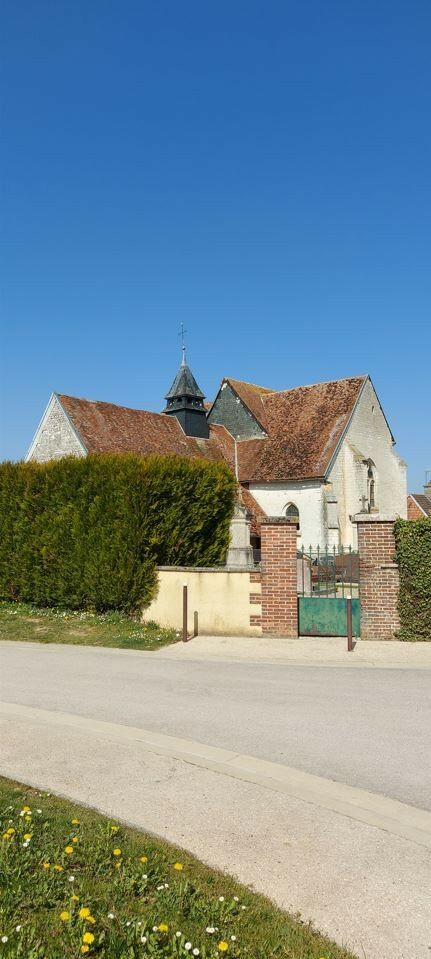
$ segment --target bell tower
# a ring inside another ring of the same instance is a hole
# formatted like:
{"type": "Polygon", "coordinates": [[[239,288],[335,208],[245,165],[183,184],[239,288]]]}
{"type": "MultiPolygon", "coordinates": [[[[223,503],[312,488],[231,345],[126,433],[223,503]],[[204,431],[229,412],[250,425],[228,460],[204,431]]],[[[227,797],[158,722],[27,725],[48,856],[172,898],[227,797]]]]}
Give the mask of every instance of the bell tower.
{"type": "Polygon", "coordinates": [[[182,350],[182,359],[180,367],[173,383],[165,398],[167,402],[163,413],[177,418],[187,436],[209,439],[209,430],[204,403],[205,396],[200,389],[186,361],[185,347],[183,343],[182,350]]]}

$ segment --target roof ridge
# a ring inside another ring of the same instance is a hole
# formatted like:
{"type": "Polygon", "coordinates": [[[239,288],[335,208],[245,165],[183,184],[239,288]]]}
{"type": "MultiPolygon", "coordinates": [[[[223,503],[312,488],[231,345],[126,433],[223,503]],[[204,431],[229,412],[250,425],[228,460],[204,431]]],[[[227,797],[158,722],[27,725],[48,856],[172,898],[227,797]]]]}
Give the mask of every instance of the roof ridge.
{"type": "Polygon", "coordinates": [[[258,384],[243,380],[232,377],[224,377],[223,380],[224,381],[240,383],[244,385],[254,387],[258,389],[263,391],[272,393],[273,392],[278,392],[272,388],[264,387],[258,384]]]}
{"type": "Polygon", "coordinates": [[[55,392],[55,395],[60,398],[63,398],[86,403],[93,405],[104,406],[108,406],[134,413],[145,413],[153,416],[162,417],[165,421],[166,417],[165,414],[158,412],[134,407],[130,407],[108,401],[100,400],[91,400],[85,397],[80,397],[69,394],[59,393],[55,392]]]}
{"type": "Polygon", "coordinates": [[[352,376],[337,378],[338,379],[323,381],[318,381],[314,383],[306,384],[301,384],[297,386],[284,389],[271,391],[272,392],[278,395],[285,393],[294,392],[301,389],[309,389],[320,386],[329,385],[335,383],[339,383],[348,382],[354,380],[360,380],[364,381],[369,378],[369,374],[360,374],[352,376]]]}

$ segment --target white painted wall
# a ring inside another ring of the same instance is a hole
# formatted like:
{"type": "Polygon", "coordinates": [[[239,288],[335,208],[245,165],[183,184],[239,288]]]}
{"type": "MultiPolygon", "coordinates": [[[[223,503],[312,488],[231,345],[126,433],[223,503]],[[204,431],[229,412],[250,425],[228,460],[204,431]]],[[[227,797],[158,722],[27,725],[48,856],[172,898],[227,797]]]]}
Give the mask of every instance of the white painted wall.
{"type": "Polygon", "coordinates": [[[315,547],[325,545],[326,539],[325,506],[323,494],[323,484],[317,481],[305,481],[297,483],[250,484],[250,491],[256,500],[268,516],[283,516],[289,503],[293,503],[297,506],[300,516],[300,526],[298,540],[298,549],[303,545],[307,548],[311,545],[315,547]]]}
{"type": "Polygon", "coordinates": [[[27,461],[45,462],[49,460],[58,459],[68,455],[86,456],[86,449],[78,438],[57,396],[53,394],[50,399],[27,455],[27,461]]]}
{"type": "Polygon", "coordinates": [[[405,518],[407,514],[407,490],[406,467],[394,448],[390,432],[377,396],[371,382],[367,381],[356,408],[336,460],[328,476],[327,493],[336,496],[338,507],[340,538],[344,545],[356,545],[356,529],[349,517],[362,509],[362,496],[367,496],[367,467],[363,461],[371,458],[375,466],[376,487],[375,492],[375,505],[378,512],[398,515],[405,518]]]}

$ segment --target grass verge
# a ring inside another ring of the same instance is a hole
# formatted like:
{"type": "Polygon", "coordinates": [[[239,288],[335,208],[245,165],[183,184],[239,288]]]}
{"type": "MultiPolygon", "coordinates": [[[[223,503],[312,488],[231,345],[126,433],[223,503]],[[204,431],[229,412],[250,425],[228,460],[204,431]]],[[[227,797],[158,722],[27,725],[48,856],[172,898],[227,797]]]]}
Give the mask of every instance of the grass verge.
{"type": "Polygon", "coordinates": [[[39,609],[29,604],[4,602],[0,603],[0,640],[7,640],[114,647],[144,650],[153,650],[177,642],[180,637],[180,633],[172,629],[162,629],[155,622],[142,623],[118,612],[102,614],[71,610],[49,609],[39,609]]]}
{"type": "Polygon", "coordinates": [[[204,959],[315,959],[352,959],[351,954],[331,943],[298,918],[291,918],[268,901],[164,842],[119,825],[97,813],[23,785],[0,778],[1,859],[0,864],[0,955],[6,959],[78,959],[85,954],[91,959],[169,959],[198,956],[204,959]]]}

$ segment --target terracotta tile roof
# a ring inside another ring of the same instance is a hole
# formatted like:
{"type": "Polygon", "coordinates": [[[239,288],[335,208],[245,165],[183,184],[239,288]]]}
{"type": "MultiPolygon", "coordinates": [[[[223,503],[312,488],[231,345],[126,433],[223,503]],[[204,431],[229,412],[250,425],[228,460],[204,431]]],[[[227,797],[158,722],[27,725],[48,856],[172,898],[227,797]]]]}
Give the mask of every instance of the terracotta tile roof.
{"type": "Polygon", "coordinates": [[[89,400],[57,394],[62,405],[89,453],[130,452],[141,454],[173,454],[183,456],[222,460],[224,456],[215,439],[199,440],[186,436],[176,418],[162,414],[128,408],[104,402],[89,400]]]}
{"type": "Polygon", "coordinates": [[[366,377],[356,377],[278,392],[232,379],[226,380],[268,433],[265,438],[237,441],[235,454],[235,441],[225,427],[211,423],[209,440],[197,439],[185,435],[177,419],[166,415],[58,394],[59,399],[89,453],[120,452],[171,454],[225,461],[235,473],[237,463],[240,482],[272,482],[323,477],[332,456],[347,424],[366,377]]]}
{"type": "Polygon", "coordinates": [[[425,494],[418,494],[414,493],[409,495],[415,500],[416,503],[423,512],[425,516],[431,516],[431,499],[425,494]]]}
{"type": "Polygon", "coordinates": [[[266,416],[263,402],[263,398],[266,394],[270,394],[274,392],[273,390],[253,384],[229,378],[224,378],[222,383],[227,382],[250,411],[265,431],[266,429],[266,416]]]}
{"type": "Polygon", "coordinates": [[[260,536],[261,534],[259,519],[265,516],[265,512],[248,489],[244,487],[240,487],[240,497],[250,516],[251,522],[251,526],[250,530],[252,535],[260,536]]]}
{"type": "Polygon", "coordinates": [[[238,441],[239,479],[243,482],[272,482],[323,477],[350,418],[361,390],[367,378],[362,376],[275,392],[266,391],[261,394],[260,401],[264,408],[267,438],[238,441]]]}

